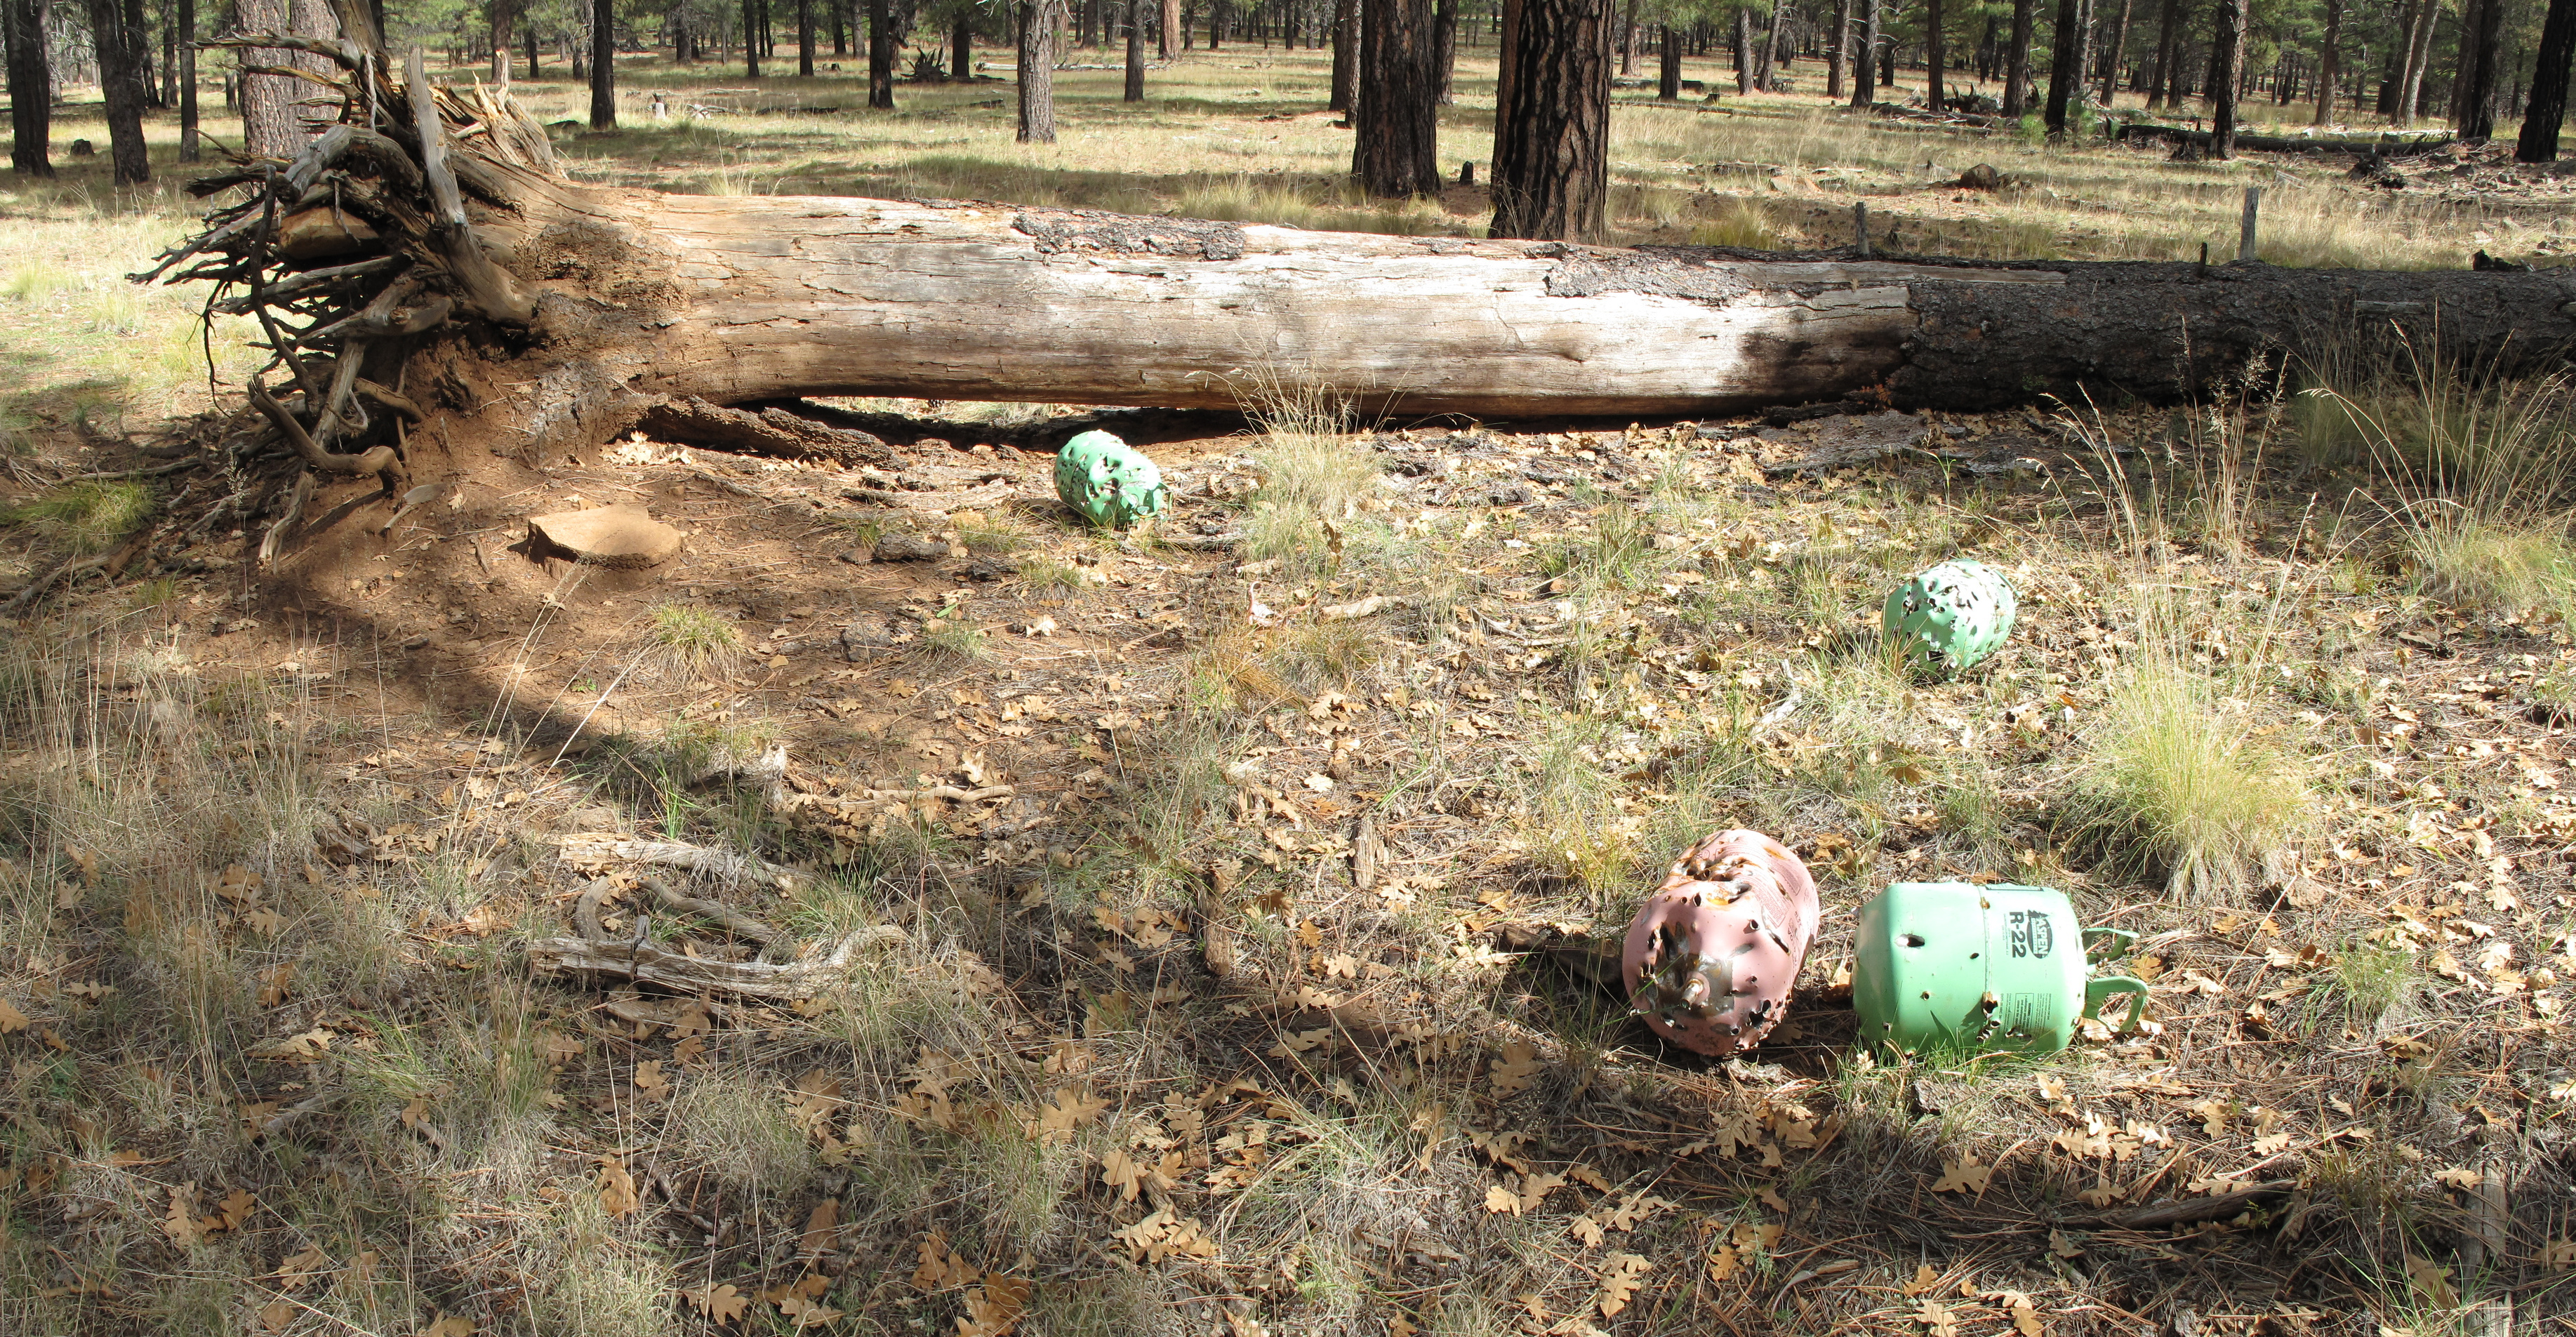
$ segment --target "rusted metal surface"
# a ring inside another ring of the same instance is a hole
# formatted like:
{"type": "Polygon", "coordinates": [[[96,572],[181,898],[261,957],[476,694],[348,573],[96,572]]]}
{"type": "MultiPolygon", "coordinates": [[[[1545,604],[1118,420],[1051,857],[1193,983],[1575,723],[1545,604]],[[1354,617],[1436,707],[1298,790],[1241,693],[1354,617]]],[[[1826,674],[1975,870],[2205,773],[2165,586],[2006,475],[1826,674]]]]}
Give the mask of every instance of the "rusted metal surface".
{"type": "Polygon", "coordinates": [[[1769,836],[1738,828],[1710,835],[1686,852],[1634,918],[1624,944],[1623,971],[1632,1005],[1658,1035],[1697,1052],[1719,1057],[1753,1046],[1778,1025],[1818,925],[1819,901],[1812,878],[1799,858],[1769,836]]]}

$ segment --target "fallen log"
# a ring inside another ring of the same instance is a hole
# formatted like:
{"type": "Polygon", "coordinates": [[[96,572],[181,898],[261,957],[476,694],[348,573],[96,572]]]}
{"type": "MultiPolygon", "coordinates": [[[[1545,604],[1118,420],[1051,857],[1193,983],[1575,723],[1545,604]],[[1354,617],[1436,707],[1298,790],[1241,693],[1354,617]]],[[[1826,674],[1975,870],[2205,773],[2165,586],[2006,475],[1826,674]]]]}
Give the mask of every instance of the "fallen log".
{"type": "MultiPolygon", "coordinates": [[[[2268,135],[2238,133],[2233,142],[2238,149],[2290,153],[2374,154],[2384,158],[2408,156],[2456,144],[2455,137],[2445,134],[2404,134],[2392,131],[2369,136],[2313,137],[2268,135]]],[[[2127,122],[2118,127],[2119,140],[2163,140],[2208,146],[2213,134],[2207,130],[2143,122],[2127,122]]]]}
{"type": "Polygon", "coordinates": [[[1917,260],[1757,259],[1693,248],[1615,250],[1542,243],[1308,233],[1282,228],[965,205],[853,199],[673,196],[576,186],[511,169],[522,211],[491,226],[519,256],[577,249],[588,281],[540,299],[550,343],[581,358],[520,393],[522,418],[561,429],[567,390],[587,421],[623,423],[656,406],[697,397],[719,405],[812,394],[1232,407],[1279,383],[1318,385],[1370,408],[1489,416],[1706,414],[1876,391],[1896,405],[1972,410],[2038,399],[2186,399],[2241,371],[2252,357],[2392,324],[2462,363],[2510,373],[2555,365],[2576,335],[2576,286],[2557,278],[2460,272],[2408,274],[2147,263],[1976,265],[1917,260]],[[654,300],[603,310],[600,292],[653,293],[654,300]]]}
{"type": "MultiPolygon", "coordinates": [[[[341,261],[318,287],[271,243],[272,221],[303,196],[272,174],[254,199],[227,205],[161,268],[206,255],[188,276],[249,285],[317,433],[353,422],[355,385],[407,384],[466,440],[491,441],[533,463],[596,446],[642,422],[853,463],[873,451],[860,434],[729,407],[824,394],[1230,409],[1282,390],[1318,389],[1367,411],[1486,416],[1697,416],[1824,399],[1972,411],[2053,397],[2072,403],[2189,399],[2319,344],[2400,338],[2457,366],[2502,376],[2560,368],[2576,343],[2576,278],[2563,273],[2391,273],[2155,263],[1991,263],[1660,247],[1626,250],[1540,242],[1308,232],[1267,226],[939,201],[673,195],[566,181],[542,152],[543,137],[507,99],[464,100],[393,83],[378,59],[349,104],[413,108],[370,153],[316,154],[316,181],[407,265],[365,270],[341,261]],[[397,142],[417,163],[388,169],[382,147],[397,142]]],[[[309,450],[292,420],[275,423],[273,458],[335,471],[376,457],[309,450]]],[[[387,413],[371,424],[380,443],[398,430],[387,413]]]]}

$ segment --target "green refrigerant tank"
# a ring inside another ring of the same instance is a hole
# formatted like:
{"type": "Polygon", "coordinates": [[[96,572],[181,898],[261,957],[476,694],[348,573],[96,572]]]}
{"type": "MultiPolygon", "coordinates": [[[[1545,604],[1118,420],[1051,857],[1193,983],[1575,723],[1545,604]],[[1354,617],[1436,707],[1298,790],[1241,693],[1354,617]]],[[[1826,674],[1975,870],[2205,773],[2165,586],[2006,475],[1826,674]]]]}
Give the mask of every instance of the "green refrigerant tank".
{"type": "Polygon", "coordinates": [[[1123,530],[1163,510],[1166,499],[1165,487],[1156,463],[1110,432],[1093,430],[1075,435],[1058,450],[1053,476],[1060,498],[1094,525],[1123,530]]]}
{"type": "Polygon", "coordinates": [[[2094,951],[2111,960],[2124,954],[2136,935],[2121,929],[2081,929],[2066,895],[2037,885],[1946,883],[1895,883],[1860,907],[1853,989],[1862,1043],[1901,1054],[1931,1050],[2053,1052],[2067,1047],[2080,1019],[2096,1015],[2108,1000],[2122,994],[2135,995],[2122,1029],[2135,1027],[2145,1000],[2146,984],[2126,975],[2092,975],[2094,951]]]}
{"type": "Polygon", "coordinates": [[[1881,611],[1883,636],[1906,660],[1962,672],[1991,656],[2009,637],[2017,614],[2017,593],[2003,574],[1975,560],[1955,559],[1925,569],[1890,593],[1881,611]]]}

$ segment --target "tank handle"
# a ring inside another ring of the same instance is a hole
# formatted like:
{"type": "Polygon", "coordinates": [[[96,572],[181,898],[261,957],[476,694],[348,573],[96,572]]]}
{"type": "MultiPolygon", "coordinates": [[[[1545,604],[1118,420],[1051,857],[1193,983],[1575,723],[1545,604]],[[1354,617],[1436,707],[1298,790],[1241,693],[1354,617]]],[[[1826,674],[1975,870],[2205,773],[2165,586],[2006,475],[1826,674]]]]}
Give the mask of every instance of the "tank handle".
{"type": "Polygon", "coordinates": [[[2101,1019],[2101,1008],[2111,999],[2123,994],[2134,994],[2127,1020],[2114,1029],[2125,1032],[2136,1028],[2142,1016],[2144,1004],[2147,1000],[2148,986],[2144,981],[2129,976],[2111,975],[2087,980],[2086,987],[2085,1015],[2101,1019]]]}
{"type": "Polygon", "coordinates": [[[2127,955],[2138,937],[2134,931],[2116,928],[2096,927],[2081,929],[2081,935],[2088,958],[2097,962],[2118,959],[2127,955]]]}

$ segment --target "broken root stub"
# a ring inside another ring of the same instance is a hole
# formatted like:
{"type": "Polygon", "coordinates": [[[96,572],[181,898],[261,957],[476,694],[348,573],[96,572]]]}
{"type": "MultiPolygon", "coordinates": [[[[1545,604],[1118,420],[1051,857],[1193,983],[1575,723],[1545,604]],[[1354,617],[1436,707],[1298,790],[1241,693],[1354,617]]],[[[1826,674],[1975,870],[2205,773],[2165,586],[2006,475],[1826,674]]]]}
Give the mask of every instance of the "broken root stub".
{"type": "Polygon", "coordinates": [[[1059,498],[1095,525],[1123,529],[1162,511],[1166,491],[1156,463],[1107,431],[1091,430],[1072,437],[1058,452],[1054,473],[1059,498]]]}
{"type": "Polygon", "coordinates": [[[1720,1057],[1753,1046],[1778,1025],[1818,925],[1819,901],[1812,878],[1799,858],[1767,835],[1737,828],[1707,837],[1681,857],[1633,921],[1625,941],[1622,972],[1634,1007],[1657,1034],[1696,1052],[1720,1057]]]}
{"type": "Polygon", "coordinates": [[[1953,671],[1964,671],[1992,655],[2008,638],[2016,619],[2017,594],[2004,575],[1977,561],[1962,559],[1937,564],[1910,578],[1889,596],[1882,612],[1882,629],[1888,643],[1912,661],[1945,667],[1953,671]]]}
{"type": "Polygon", "coordinates": [[[570,556],[579,563],[618,569],[641,569],[658,565],[678,553],[684,541],[680,531],[652,519],[640,505],[621,504],[529,518],[530,531],[541,545],[570,556]]]}

